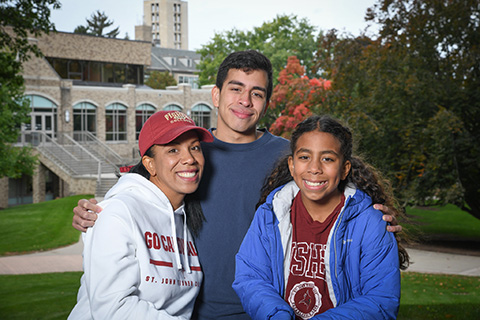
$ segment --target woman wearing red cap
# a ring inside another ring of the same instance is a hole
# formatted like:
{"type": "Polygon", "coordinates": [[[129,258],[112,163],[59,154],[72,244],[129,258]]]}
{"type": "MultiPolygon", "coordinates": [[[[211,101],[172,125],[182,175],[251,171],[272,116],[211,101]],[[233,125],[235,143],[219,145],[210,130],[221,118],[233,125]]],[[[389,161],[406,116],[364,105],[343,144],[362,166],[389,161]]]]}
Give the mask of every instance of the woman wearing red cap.
{"type": "Polygon", "coordinates": [[[84,274],[82,278],[76,304],[68,319],[109,319],[114,318],[163,319],[176,318],[187,319],[191,317],[195,299],[199,291],[202,279],[202,273],[191,233],[197,231],[195,227],[204,216],[197,210],[189,210],[193,207],[185,196],[194,192],[197,188],[203,172],[204,162],[200,141],[210,142],[214,139],[206,129],[195,126],[194,122],[183,113],[175,111],[161,111],[156,113],[145,122],[139,137],[139,147],[142,160],[129,173],[122,176],[107,194],[101,204],[103,209],[96,222],[95,227],[89,229],[84,236],[84,274]]]}

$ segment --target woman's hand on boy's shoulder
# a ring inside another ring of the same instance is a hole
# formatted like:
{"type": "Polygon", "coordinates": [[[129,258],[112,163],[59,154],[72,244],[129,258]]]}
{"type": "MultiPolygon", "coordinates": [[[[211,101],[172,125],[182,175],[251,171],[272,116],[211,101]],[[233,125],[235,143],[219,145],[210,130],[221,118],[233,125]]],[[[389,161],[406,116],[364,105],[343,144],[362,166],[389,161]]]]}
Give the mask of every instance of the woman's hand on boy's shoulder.
{"type": "Polygon", "coordinates": [[[387,231],[395,233],[401,232],[402,230],[402,226],[398,224],[396,218],[391,211],[390,208],[384,205],[380,204],[374,204],[374,208],[382,212],[384,214],[383,215],[382,219],[387,222],[388,222],[387,227],[387,231]]]}

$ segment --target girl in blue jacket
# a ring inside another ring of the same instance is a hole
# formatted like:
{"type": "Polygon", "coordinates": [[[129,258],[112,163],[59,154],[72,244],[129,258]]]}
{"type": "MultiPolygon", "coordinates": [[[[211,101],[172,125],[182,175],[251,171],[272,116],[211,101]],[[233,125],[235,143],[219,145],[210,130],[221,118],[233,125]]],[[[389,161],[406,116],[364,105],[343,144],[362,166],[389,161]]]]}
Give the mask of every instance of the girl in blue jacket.
{"type": "Polygon", "coordinates": [[[350,130],[328,116],[312,116],[298,125],[291,137],[291,154],[282,159],[265,184],[260,205],[236,257],[236,276],[233,287],[239,296],[245,311],[254,319],[393,319],[397,316],[400,300],[400,266],[405,269],[408,265],[408,254],[397,242],[394,235],[387,231],[381,212],[374,209],[371,203],[381,203],[395,209],[395,201],[372,167],[352,155],[352,135],[350,130]]]}

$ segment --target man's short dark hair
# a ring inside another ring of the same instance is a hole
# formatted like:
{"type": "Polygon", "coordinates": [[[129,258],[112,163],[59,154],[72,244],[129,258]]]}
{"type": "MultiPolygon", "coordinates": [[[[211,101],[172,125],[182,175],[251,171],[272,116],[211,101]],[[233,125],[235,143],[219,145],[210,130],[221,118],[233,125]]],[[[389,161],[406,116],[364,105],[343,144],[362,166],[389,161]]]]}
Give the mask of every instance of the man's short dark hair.
{"type": "Polygon", "coordinates": [[[266,56],[259,52],[254,50],[247,50],[245,51],[240,51],[234,52],[227,56],[221,64],[218,71],[216,81],[216,86],[221,90],[224,82],[230,69],[238,69],[247,72],[257,70],[262,70],[266,72],[268,79],[266,101],[269,101],[272,94],[273,87],[272,78],[272,66],[270,60],[266,56]]]}

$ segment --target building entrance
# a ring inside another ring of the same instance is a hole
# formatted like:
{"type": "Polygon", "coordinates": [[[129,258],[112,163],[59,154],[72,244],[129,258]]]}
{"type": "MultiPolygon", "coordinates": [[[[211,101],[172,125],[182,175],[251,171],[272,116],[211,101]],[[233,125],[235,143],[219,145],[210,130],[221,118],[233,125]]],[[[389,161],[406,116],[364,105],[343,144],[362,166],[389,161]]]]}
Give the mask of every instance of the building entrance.
{"type": "Polygon", "coordinates": [[[51,112],[47,112],[31,111],[31,123],[26,125],[26,130],[37,131],[43,132],[49,137],[53,139],[55,138],[55,115],[51,112]]]}

